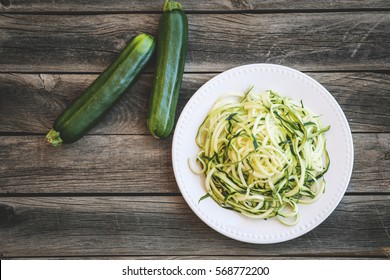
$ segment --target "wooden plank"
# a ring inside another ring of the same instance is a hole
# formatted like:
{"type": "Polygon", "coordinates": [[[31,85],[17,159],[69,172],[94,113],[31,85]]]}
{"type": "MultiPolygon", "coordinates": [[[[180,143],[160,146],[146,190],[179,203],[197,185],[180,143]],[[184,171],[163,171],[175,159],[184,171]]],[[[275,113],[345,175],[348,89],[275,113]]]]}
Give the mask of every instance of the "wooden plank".
{"type": "MultiPolygon", "coordinates": [[[[159,256],[151,255],[147,256],[123,255],[96,256],[92,255],[84,256],[77,256],[45,257],[45,260],[94,260],[98,259],[107,260],[157,260],[204,260],[206,256],[196,255],[187,255],[189,254],[180,256],[176,255],[169,255],[159,256]]],[[[302,257],[288,256],[281,257],[277,256],[245,256],[223,255],[207,255],[207,260],[237,260],[239,257],[239,260],[305,260],[313,258],[316,260],[337,260],[335,261],[344,260],[380,260],[384,259],[383,256],[379,257],[375,257],[371,256],[367,257],[352,256],[344,257],[323,255],[325,256],[319,256],[317,255],[313,257],[303,256],[302,257]]],[[[2,258],[2,260],[25,260],[25,257],[11,257],[9,258],[2,258]]],[[[30,257],[27,259],[32,260],[36,259],[38,260],[42,258],[38,256],[39,257],[30,257]]]]}
{"type": "MultiPolygon", "coordinates": [[[[55,120],[68,105],[84,92],[87,87],[96,79],[97,75],[19,74],[0,74],[0,132],[47,133],[52,126],[55,120]]],[[[129,91],[124,97],[101,122],[96,128],[91,131],[92,134],[148,134],[146,123],[148,102],[150,94],[152,82],[152,75],[143,75],[139,81],[129,91]]],[[[190,81],[183,82],[186,84],[186,94],[180,99],[182,108],[185,102],[189,99],[188,95],[194,92],[193,84],[200,85],[196,77],[190,81]]]]}
{"type": "MultiPolygon", "coordinates": [[[[98,75],[66,74],[0,74],[0,133],[47,133],[56,118],[71,102],[77,98],[98,75]]],[[[324,85],[334,96],[344,111],[353,132],[390,132],[390,113],[388,106],[390,99],[388,92],[390,85],[390,79],[388,74],[372,73],[368,72],[360,73],[340,72],[342,73],[307,73],[324,85]]],[[[98,126],[91,131],[92,134],[149,134],[146,124],[147,108],[153,79],[151,74],[144,74],[135,85],[101,122],[98,126]]],[[[178,116],[184,106],[197,89],[216,74],[185,74],[183,80],[177,115],[178,116]]]]}
{"type": "Polygon", "coordinates": [[[390,134],[376,134],[372,135],[360,134],[353,134],[354,150],[354,163],[353,172],[348,190],[348,191],[367,192],[381,192],[390,193],[390,134]]]}
{"type": "Polygon", "coordinates": [[[85,137],[77,143],[70,145],[65,145],[57,149],[46,143],[43,136],[9,137],[0,137],[1,179],[0,177],[1,193],[40,193],[44,192],[55,193],[94,193],[98,192],[111,193],[154,193],[161,192],[166,193],[179,192],[176,185],[171,164],[171,139],[159,140],[149,136],[108,136],[104,137],[98,136],[85,137]]]}
{"type": "MultiPolygon", "coordinates": [[[[344,12],[342,13],[287,13],[265,14],[189,14],[189,46],[185,70],[191,72],[219,72],[239,65],[253,63],[276,63],[294,67],[300,70],[320,71],[325,70],[389,70],[390,58],[390,16],[388,12],[344,12]]],[[[21,14],[0,14],[0,53],[3,53],[0,63],[1,72],[101,72],[115,59],[131,37],[140,32],[156,34],[159,14],[151,14],[43,15],[21,14]]]]}
{"type": "MultiPolygon", "coordinates": [[[[179,1],[183,5],[185,10],[189,12],[194,11],[201,12],[206,11],[211,12],[248,11],[253,11],[286,10],[323,10],[346,9],[350,10],[355,9],[383,9],[390,8],[389,2],[385,0],[360,1],[356,0],[342,0],[336,1],[332,0],[314,1],[297,0],[293,1],[283,0],[266,1],[254,0],[208,0],[186,1],[179,1]]],[[[24,0],[18,1],[2,0],[0,6],[0,12],[6,13],[9,12],[87,12],[114,12],[118,11],[141,12],[147,11],[160,12],[164,1],[158,0],[151,0],[147,1],[139,0],[119,0],[113,1],[93,0],[84,0],[86,1],[74,0],[70,1],[60,0],[56,0],[54,4],[52,0],[36,1],[30,1],[24,0]]]]}
{"type": "Polygon", "coordinates": [[[390,239],[389,234],[390,220],[389,195],[385,196],[346,196],[330,217],[317,228],[301,237],[287,242],[270,245],[257,245],[240,242],[230,239],[214,231],[198,219],[180,196],[174,197],[80,197],[0,198],[1,208],[12,207],[13,214],[10,209],[8,219],[3,218],[0,229],[0,254],[1,258],[26,257],[97,256],[155,256],[176,255],[181,256],[190,254],[201,256],[217,255],[230,256],[237,256],[318,257],[330,256],[349,257],[377,257],[388,258],[390,253],[390,239]]]}
{"type": "MultiPolygon", "coordinates": [[[[80,193],[126,193],[180,193],[175,181],[171,163],[171,139],[159,140],[149,136],[114,135],[110,136],[87,136],[76,143],[58,148],[54,148],[45,143],[44,136],[0,136],[0,194],[25,194],[33,193],[37,194],[80,193]]],[[[372,193],[390,193],[390,134],[354,134],[355,161],[354,170],[347,192],[372,193]]]]}

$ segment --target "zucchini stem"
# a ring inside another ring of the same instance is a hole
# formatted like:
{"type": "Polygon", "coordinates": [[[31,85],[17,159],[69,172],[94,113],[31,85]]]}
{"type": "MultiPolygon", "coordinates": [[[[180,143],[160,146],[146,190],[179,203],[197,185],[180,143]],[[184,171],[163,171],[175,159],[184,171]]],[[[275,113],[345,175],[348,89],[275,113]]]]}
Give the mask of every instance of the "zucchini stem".
{"type": "Polygon", "coordinates": [[[55,147],[57,147],[61,145],[63,141],[60,137],[60,133],[55,130],[52,128],[48,133],[46,136],[46,140],[55,147]]]}
{"type": "Polygon", "coordinates": [[[170,12],[174,10],[182,10],[182,5],[179,3],[171,0],[167,0],[164,5],[163,12],[170,12]]]}

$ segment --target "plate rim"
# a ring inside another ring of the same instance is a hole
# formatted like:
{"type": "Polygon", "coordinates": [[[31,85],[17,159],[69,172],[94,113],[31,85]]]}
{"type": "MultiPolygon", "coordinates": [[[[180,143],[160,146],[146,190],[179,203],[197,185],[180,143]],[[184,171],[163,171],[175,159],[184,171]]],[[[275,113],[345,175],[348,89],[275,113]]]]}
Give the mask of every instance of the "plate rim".
{"type": "Polygon", "coordinates": [[[344,196],[350,182],[353,169],[354,159],[354,148],[351,130],[347,119],[342,109],[331,93],[321,84],[316,80],[308,75],[296,69],[284,65],[264,63],[255,63],[237,66],[217,74],[203,84],[195,92],[190,98],[184,107],[177,121],[173,137],[171,151],[172,159],[172,163],[175,179],[182,195],[187,204],[194,213],[199,218],[210,227],[221,234],[230,238],[243,242],[255,244],[267,244],[283,242],[297,238],[316,228],[332,214],[344,196]],[[179,135],[178,132],[180,128],[186,113],[196,98],[200,98],[202,92],[220,79],[232,73],[251,68],[266,68],[275,69],[278,71],[287,71],[287,73],[293,73],[298,79],[309,82],[322,91],[331,102],[334,107],[338,110],[338,117],[341,117],[343,129],[346,129],[346,140],[348,140],[346,147],[350,149],[349,159],[350,165],[345,167],[344,173],[345,185],[343,189],[336,199],[332,200],[332,207],[327,210],[327,213],[321,216],[320,220],[298,231],[293,234],[278,238],[260,238],[247,237],[222,228],[214,223],[203,214],[190,199],[189,193],[187,193],[180,176],[178,162],[176,156],[179,135]]]}

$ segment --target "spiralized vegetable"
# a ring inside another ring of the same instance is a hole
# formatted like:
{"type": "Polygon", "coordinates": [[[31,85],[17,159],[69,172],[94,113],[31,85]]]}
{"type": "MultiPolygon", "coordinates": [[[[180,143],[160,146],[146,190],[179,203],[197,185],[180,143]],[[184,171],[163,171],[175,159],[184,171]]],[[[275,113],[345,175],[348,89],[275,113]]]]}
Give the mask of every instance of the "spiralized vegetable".
{"type": "Polygon", "coordinates": [[[196,142],[201,150],[196,158],[201,167],[201,171],[196,173],[205,174],[205,185],[207,193],[201,200],[209,196],[222,207],[239,212],[248,217],[262,219],[277,217],[284,225],[295,225],[299,219],[298,203],[314,203],[325,190],[325,181],[322,177],[328,169],[330,161],[326,148],[325,132],[329,130],[330,126],[322,127],[319,118],[307,109],[302,102],[297,102],[287,97],[283,97],[271,90],[256,94],[251,88],[244,94],[234,94],[226,95],[217,100],[197,132],[196,142]]]}

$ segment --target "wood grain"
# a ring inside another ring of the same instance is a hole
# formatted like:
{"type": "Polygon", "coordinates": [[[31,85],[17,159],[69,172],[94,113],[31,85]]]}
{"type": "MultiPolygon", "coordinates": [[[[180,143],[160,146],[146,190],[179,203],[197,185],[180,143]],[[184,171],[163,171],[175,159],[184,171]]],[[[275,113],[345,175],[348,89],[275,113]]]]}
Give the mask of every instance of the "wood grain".
{"type": "MultiPolygon", "coordinates": [[[[86,194],[90,193],[117,194],[142,193],[146,194],[157,193],[180,193],[174,178],[171,162],[171,139],[163,140],[157,140],[150,136],[113,135],[109,136],[87,136],[76,143],[58,148],[54,148],[45,143],[44,136],[0,136],[0,194],[35,194],[46,193],[50,194],[69,193],[86,194]]],[[[390,193],[390,134],[354,134],[355,162],[351,181],[347,192],[372,193],[390,193]]]]}
{"type": "Polygon", "coordinates": [[[94,193],[98,192],[111,193],[157,193],[178,192],[173,174],[171,162],[171,139],[159,140],[149,136],[109,136],[105,137],[97,136],[85,137],[79,142],[69,145],[64,145],[57,149],[46,143],[43,136],[33,136],[17,137],[3,136],[0,141],[1,178],[0,179],[1,193],[18,193],[22,192],[33,193],[94,193]]]}
{"type": "MultiPolygon", "coordinates": [[[[264,14],[189,14],[189,44],[185,72],[219,72],[239,65],[253,63],[273,63],[291,66],[300,70],[320,71],[351,70],[388,70],[390,63],[390,15],[386,12],[344,12],[340,13],[286,13],[264,14]]],[[[141,32],[156,34],[159,14],[107,14],[65,15],[0,14],[0,51],[3,55],[0,61],[0,72],[101,72],[115,59],[131,37],[141,32]]]]}
{"type": "Polygon", "coordinates": [[[390,253],[390,239],[389,235],[390,219],[389,196],[346,196],[330,217],[317,228],[301,237],[287,242],[269,245],[256,245],[239,242],[228,238],[214,231],[198,219],[180,196],[172,197],[167,196],[137,197],[84,197],[0,198],[1,207],[10,206],[13,210],[13,219],[6,221],[2,221],[0,229],[0,254],[2,258],[22,257],[101,256],[153,256],[160,257],[172,255],[182,256],[187,254],[207,256],[233,256],[237,258],[252,256],[284,257],[289,256],[299,257],[336,256],[343,257],[352,256],[388,258],[390,253]]]}
{"type": "MultiPolygon", "coordinates": [[[[259,12],[273,10],[325,10],[346,9],[350,10],[357,9],[383,9],[390,8],[389,2],[385,0],[372,0],[368,1],[350,0],[340,0],[336,1],[332,0],[313,1],[297,0],[292,1],[286,0],[275,0],[271,1],[251,0],[185,0],[180,1],[187,12],[197,11],[198,12],[213,12],[246,11],[257,11],[259,12]]],[[[52,0],[35,1],[19,0],[21,1],[3,0],[0,3],[0,12],[6,13],[9,12],[71,12],[115,12],[119,11],[138,12],[161,12],[164,0],[119,0],[113,1],[93,0],[74,0],[70,1],[60,0],[56,0],[54,4],[52,0]]]]}
{"type": "Polygon", "coordinates": [[[318,228],[292,241],[270,245],[247,244],[227,238],[208,227],[192,212],[181,195],[175,181],[171,163],[171,138],[161,141],[150,136],[146,128],[146,114],[154,68],[154,60],[137,83],[112,110],[101,123],[79,142],[56,149],[44,142],[44,135],[62,110],[79,95],[119,54],[131,37],[141,32],[157,35],[157,26],[164,0],[118,0],[112,1],[92,0],[54,0],[27,1],[0,0],[0,258],[49,258],[94,259],[98,258],[181,259],[211,258],[248,259],[390,258],[390,114],[388,109],[390,102],[390,0],[352,0],[291,1],[285,0],[181,0],[189,20],[190,41],[178,113],[201,85],[218,73],[239,65],[254,63],[273,63],[286,65],[306,72],[329,90],[341,106],[353,131],[354,149],[354,170],[346,194],[337,208],[318,228]]]}
{"type": "MultiPolygon", "coordinates": [[[[79,96],[98,75],[64,74],[13,74],[0,74],[0,133],[37,133],[44,134],[48,132],[57,116],[74,100],[79,96]]],[[[388,74],[366,72],[360,73],[343,72],[339,73],[307,73],[326,87],[334,96],[344,111],[353,132],[390,132],[390,112],[388,108],[390,97],[388,93],[390,86],[390,78],[388,74]]],[[[144,74],[133,88],[129,89],[123,98],[91,133],[96,134],[149,134],[146,123],[148,101],[150,96],[152,80],[152,74],[144,74]]],[[[185,74],[180,95],[177,116],[193,94],[207,81],[217,74],[185,74]]]]}

